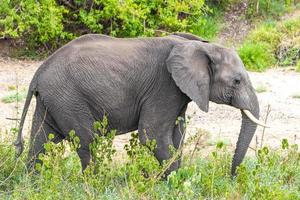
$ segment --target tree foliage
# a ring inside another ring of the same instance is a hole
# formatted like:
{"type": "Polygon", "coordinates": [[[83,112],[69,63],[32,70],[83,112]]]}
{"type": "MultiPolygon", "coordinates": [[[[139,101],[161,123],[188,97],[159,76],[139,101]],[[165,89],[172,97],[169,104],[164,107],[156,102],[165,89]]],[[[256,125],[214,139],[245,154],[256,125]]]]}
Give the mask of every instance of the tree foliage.
{"type": "Polygon", "coordinates": [[[72,1],[68,0],[2,0],[0,7],[0,37],[12,38],[19,39],[25,42],[27,47],[38,47],[43,46],[50,50],[55,49],[64,42],[84,33],[100,33],[120,37],[126,37],[147,36],[160,35],[165,32],[182,31],[186,31],[193,32],[193,28],[198,32],[205,32],[201,28],[206,22],[205,16],[209,9],[205,4],[204,0],[121,0],[76,0],[72,1]]]}

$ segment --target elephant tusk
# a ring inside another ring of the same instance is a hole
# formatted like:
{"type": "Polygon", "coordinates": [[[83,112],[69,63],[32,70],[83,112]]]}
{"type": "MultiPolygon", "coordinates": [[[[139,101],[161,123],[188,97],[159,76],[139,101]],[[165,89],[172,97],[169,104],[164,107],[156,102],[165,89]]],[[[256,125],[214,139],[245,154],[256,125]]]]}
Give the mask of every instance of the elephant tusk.
{"type": "Polygon", "coordinates": [[[250,120],[258,125],[263,126],[261,127],[269,128],[269,126],[268,126],[263,122],[259,121],[256,117],[255,118],[249,110],[242,109],[242,110],[244,113],[250,120]]]}

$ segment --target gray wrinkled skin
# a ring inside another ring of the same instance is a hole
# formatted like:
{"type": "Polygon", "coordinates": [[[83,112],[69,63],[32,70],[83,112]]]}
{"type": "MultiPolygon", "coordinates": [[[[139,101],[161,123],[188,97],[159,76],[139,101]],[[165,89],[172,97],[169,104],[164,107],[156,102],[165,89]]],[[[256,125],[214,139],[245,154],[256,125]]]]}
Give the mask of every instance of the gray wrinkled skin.
{"type": "MultiPolygon", "coordinates": [[[[53,141],[57,143],[66,138],[70,130],[74,130],[80,139],[80,147],[78,154],[84,171],[91,159],[89,145],[93,139],[92,125],[94,121],[102,119],[105,114],[109,121],[109,128],[116,129],[121,134],[135,130],[139,130],[139,139],[144,144],[147,138],[156,139],[157,145],[155,155],[159,162],[170,158],[169,145],[179,148],[184,131],[182,122],[176,126],[175,122],[178,117],[185,117],[186,106],[191,100],[196,102],[200,109],[207,113],[210,101],[230,105],[240,109],[247,109],[258,118],[259,110],[257,99],[246,71],[240,59],[235,51],[207,42],[196,36],[190,34],[178,33],[170,36],[154,38],[120,39],[102,35],[91,34],[82,36],[72,41],[58,50],[41,65],[35,74],[30,85],[21,120],[18,138],[15,143],[19,156],[23,150],[22,127],[32,95],[36,96],[36,108],[33,120],[28,158],[30,167],[38,161],[37,157],[39,153],[43,152],[43,145],[47,140],[49,132],[55,134],[53,141]]],[[[234,176],[236,168],[242,161],[257,126],[243,116],[242,126],[233,161],[232,173],[234,176]]],[[[180,164],[179,160],[172,164],[166,174],[178,168],[180,164]]]]}

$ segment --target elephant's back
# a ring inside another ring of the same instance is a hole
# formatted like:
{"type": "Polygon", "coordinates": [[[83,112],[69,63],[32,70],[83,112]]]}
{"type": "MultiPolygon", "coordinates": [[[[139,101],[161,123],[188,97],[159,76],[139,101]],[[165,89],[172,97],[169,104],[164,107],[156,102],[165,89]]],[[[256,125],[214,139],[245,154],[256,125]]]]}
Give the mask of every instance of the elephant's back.
{"type": "Polygon", "coordinates": [[[107,85],[117,87],[128,85],[132,87],[138,88],[147,84],[147,80],[151,79],[151,76],[155,76],[164,67],[166,58],[167,58],[175,41],[166,37],[156,38],[139,38],[135,39],[131,38],[120,39],[98,34],[89,34],[80,37],[70,42],[58,50],[52,55],[40,66],[35,75],[35,79],[37,79],[38,85],[47,85],[51,84],[56,86],[62,83],[64,88],[66,83],[72,85],[76,85],[77,88],[86,87],[85,82],[89,85],[93,84],[92,82],[103,85],[107,85]]]}

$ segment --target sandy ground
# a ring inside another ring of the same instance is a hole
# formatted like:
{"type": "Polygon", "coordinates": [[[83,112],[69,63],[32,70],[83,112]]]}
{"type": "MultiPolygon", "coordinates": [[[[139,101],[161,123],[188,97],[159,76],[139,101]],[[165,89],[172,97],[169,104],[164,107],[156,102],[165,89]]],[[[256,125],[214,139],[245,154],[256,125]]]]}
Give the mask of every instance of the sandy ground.
{"type": "MultiPolygon", "coordinates": [[[[279,147],[281,139],[288,138],[293,143],[300,144],[300,99],[292,96],[296,95],[300,95],[300,74],[288,69],[272,69],[262,73],[250,73],[251,80],[255,88],[265,88],[267,92],[258,93],[258,98],[260,103],[262,120],[266,114],[268,105],[272,108],[267,121],[271,128],[266,129],[263,143],[275,147],[279,147]]],[[[237,139],[241,122],[241,115],[239,110],[228,106],[215,104],[211,102],[208,114],[203,112],[194,103],[190,103],[188,109],[187,114],[191,119],[187,131],[187,135],[194,135],[199,128],[203,129],[209,132],[210,138],[207,142],[211,144],[219,140],[225,141],[229,146],[234,147],[237,139]]],[[[8,58],[0,58],[0,99],[7,95],[10,86],[17,85],[19,89],[27,87],[35,71],[42,62],[24,61],[12,60],[8,58]]],[[[14,136],[10,129],[16,125],[16,121],[8,120],[5,118],[15,118],[20,117],[24,102],[24,100],[19,103],[4,103],[0,100],[0,130],[1,132],[0,139],[9,137],[13,141],[14,136]]],[[[24,133],[26,137],[28,137],[34,105],[33,101],[26,121],[24,133]]],[[[130,135],[126,134],[116,138],[115,143],[118,149],[122,149],[123,145],[127,142],[130,135]]],[[[256,136],[252,141],[251,147],[254,148],[261,143],[261,137],[263,130],[259,127],[256,132],[256,136]]]]}

